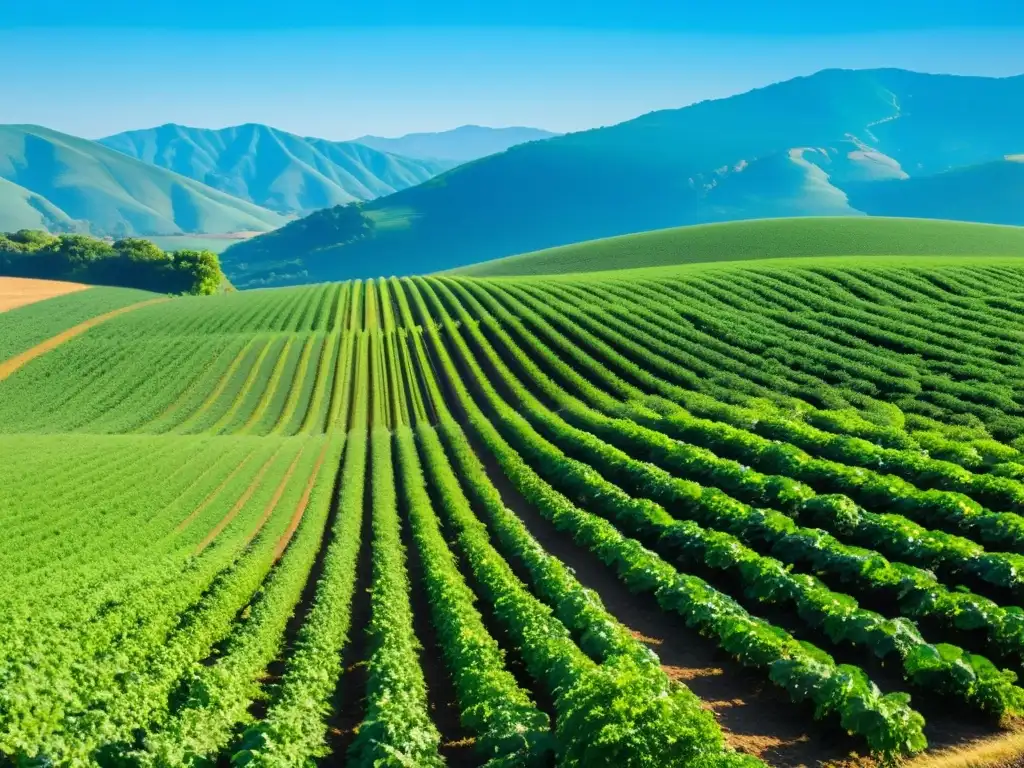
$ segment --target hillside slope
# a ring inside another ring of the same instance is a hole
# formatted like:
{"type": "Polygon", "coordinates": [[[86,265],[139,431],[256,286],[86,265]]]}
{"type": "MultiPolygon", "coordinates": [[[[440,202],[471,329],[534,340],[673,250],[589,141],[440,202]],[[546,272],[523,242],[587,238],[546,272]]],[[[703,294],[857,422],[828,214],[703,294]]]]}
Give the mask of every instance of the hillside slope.
{"type": "Polygon", "coordinates": [[[218,233],[241,231],[268,231],[286,222],[283,216],[162,168],[155,167],[93,142],[37,126],[23,125],[4,125],[0,127],[0,177],[5,183],[0,184],[0,229],[41,228],[89,232],[93,234],[120,236],[193,232],[218,233]]]}
{"type": "Polygon", "coordinates": [[[388,153],[355,142],[338,142],[302,137],[262,125],[248,124],[217,130],[210,130],[170,124],[146,130],[131,131],[101,139],[100,143],[144,162],[168,169],[245,200],[281,213],[306,213],[331,206],[380,197],[420,183],[453,166],[454,162],[437,160],[417,160],[388,153]]]}
{"type": "Polygon", "coordinates": [[[938,218],[956,218],[996,224],[1024,225],[1024,162],[1011,158],[947,171],[929,176],[854,185],[848,189],[850,204],[870,215],[883,212],[887,215],[938,218]]]}
{"type": "Polygon", "coordinates": [[[554,274],[642,268],[699,263],[801,257],[866,256],[1020,256],[1024,264],[1024,227],[1010,227],[948,221],[861,217],[766,219],[690,226],[597,240],[499,259],[453,270],[455,274],[478,277],[554,274]]]}
{"type": "MultiPolygon", "coordinates": [[[[860,214],[846,190],[870,180],[879,182],[937,174],[958,167],[993,162],[1020,151],[1024,142],[1024,76],[1004,79],[919,74],[900,70],[828,70],[725,99],[703,102],[686,108],[652,113],[621,124],[527,144],[459,167],[421,185],[369,203],[363,210],[371,234],[354,238],[352,232],[319,230],[324,236],[281,252],[257,239],[228,250],[225,261],[247,262],[250,276],[273,282],[297,282],[385,273],[434,272],[503,256],[592,239],[689,224],[780,216],[860,214]]],[[[918,210],[915,215],[968,219],[972,208],[952,193],[939,214],[918,210]]],[[[870,212],[884,216],[894,212],[881,204],[870,212]]]]}
{"type": "Polygon", "coordinates": [[[549,131],[534,128],[522,127],[493,128],[473,125],[466,125],[448,131],[428,133],[415,133],[396,138],[387,138],[369,135],[358,138],[356,142],[384,151],[408,157],[444,159],[461,163],[498,153],[517,145],[550,138],[560,135],[549,131]]]}

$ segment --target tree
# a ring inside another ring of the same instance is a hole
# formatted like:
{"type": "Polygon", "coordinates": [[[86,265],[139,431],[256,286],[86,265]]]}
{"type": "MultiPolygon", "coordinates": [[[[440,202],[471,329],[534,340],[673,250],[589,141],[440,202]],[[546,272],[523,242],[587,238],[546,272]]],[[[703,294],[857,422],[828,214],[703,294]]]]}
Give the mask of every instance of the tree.
{"type": "Polygon", "coordinates": [[[192,282],[188,292],[197,295],[208,295],[216,292],[224,280],[224,276],[217,255],[207,250],[181,250],[173,253],[175,267],[178,272],[191,276],[192,282]]]}
{"type": "Polygon", "coordinates": [[[173,259],[152,242],[144,239],[131,237],[118,240],[113,244],[113,249],[119,254],[133,261],[150,261],[157,262],[162,261],[170,263],[173,259]]]}

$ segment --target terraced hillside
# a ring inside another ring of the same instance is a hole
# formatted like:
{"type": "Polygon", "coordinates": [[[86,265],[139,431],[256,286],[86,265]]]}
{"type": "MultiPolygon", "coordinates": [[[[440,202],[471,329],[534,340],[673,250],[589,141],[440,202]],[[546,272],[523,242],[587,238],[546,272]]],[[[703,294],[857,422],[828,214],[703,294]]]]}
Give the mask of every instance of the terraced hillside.
{"type": "Polygon", "coordinates": [[[62,765],[239,765],[739,766],[886,763],[956,747],[993,766],[1024,750],[1016,729],[1024,704],[1016,676],[1024,667],[1024,397],[1021,393],[1024,270],[1014,259],[948,258],[925,266],[866,260],[799,260],[531,278],[406,278],[159,301],[142,293],[114,316],[91,289],[0,314],[7,344],[0,358],[0,561],[0,762],[62,765]],[[52,301],[76,316],[42,335],[38,312],[52,301]]]}

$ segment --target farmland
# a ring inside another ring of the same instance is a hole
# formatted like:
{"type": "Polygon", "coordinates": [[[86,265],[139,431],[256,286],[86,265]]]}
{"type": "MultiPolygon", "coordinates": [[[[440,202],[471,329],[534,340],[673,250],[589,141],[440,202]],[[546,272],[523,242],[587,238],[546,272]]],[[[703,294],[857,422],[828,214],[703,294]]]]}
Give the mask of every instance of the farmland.
{"type": "Polygon", "coordinates": [[[0,282],[0,312],[2,312],[39,301],[67,294],[86,289],[88,286],[78,283],[29,279],[16,279],[8,278],[0,282]]]}
{"type": "Polygon", "coordinates": [[[92,288],[0,314],[0,566],[0,764],[22,765],[697,766],[704,768],[882,764],[931,759],[951,750],[1006,765],[1021,741],[1024,659],[1024,270],[1011,258],[948,255],[937,259],[793,259],[533,277],[418,276],[169,299],[138,291],[92,288]]]}

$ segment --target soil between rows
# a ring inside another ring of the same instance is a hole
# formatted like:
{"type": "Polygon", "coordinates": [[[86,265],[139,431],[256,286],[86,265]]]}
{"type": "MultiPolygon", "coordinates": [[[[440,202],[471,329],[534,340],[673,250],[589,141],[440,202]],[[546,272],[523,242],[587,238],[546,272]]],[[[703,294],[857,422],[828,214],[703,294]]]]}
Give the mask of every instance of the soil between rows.
{"type": "Polygon", "coordinates": [[[609,611],[659,656],[667,676],[688,686],[715,714],[729,744],[736,749],[757,756],[775,766],[790,768],[827,762],[831,766],[865,765],[867,759],[859,752],[860,744],[834,724],[812,721],[812,708],[793,704],[759,672],[744,669],[713,644],[686,626],[682,618],[665,614],[650,595],[634,595],[618,579],[613,571],[542,517],[511,484],[492,455],[471,436],[470,440],[506,506],[516,513],[543,547],[571,568],[579,582],[598,593],[609,611]]]}

